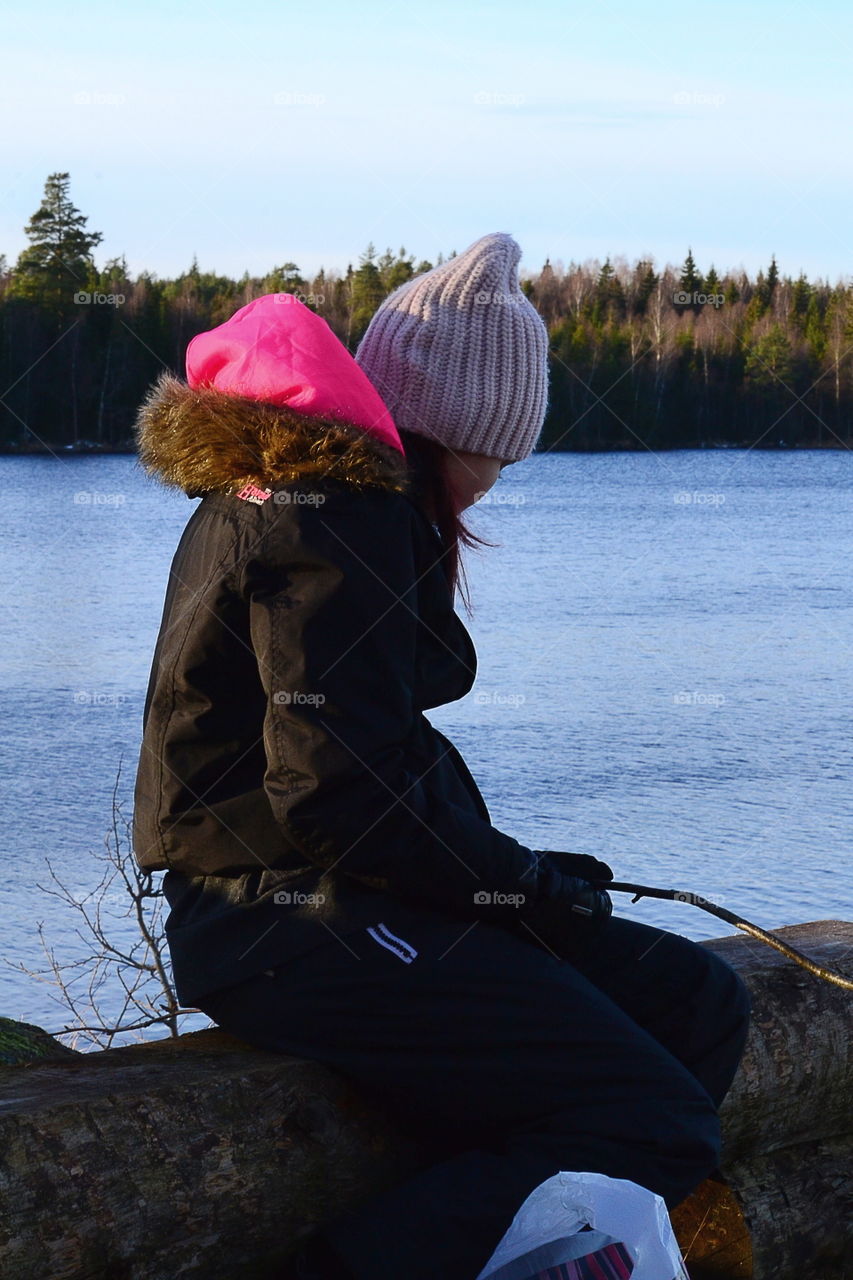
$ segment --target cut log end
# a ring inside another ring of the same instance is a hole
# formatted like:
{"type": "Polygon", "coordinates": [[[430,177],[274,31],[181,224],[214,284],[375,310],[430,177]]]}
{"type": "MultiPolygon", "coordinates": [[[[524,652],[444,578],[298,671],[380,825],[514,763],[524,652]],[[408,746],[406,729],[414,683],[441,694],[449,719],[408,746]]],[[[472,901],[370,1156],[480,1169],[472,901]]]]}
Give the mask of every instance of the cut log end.
{"type": "Polygon", "coordinates": [[[739,1203],[731,1188],[722,1180],[707,1179],[685,1200],[670,1212],[672,1225],[692,1280],[753,1280],[753,1261],[751,1237],[739,1203]]]}

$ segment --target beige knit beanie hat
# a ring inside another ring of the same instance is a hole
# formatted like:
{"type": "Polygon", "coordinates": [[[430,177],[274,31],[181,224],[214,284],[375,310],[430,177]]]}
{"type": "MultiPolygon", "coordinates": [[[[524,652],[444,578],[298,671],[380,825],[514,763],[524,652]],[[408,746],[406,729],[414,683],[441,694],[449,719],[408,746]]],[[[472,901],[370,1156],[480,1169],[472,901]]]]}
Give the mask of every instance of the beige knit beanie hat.
{"type": "Polygon", "coordinates": [[[383,398],[398,428],[429,437],[450,448],[479,453],[509,461],[521,460],[531,454],[542,427],[546,407],[548,335],[543,321],[519,286],[517,269],[522,251],[509,234],[497,233],[482,237],[461,254],[400,286],[378,307],[354,357],[383,398]]]}

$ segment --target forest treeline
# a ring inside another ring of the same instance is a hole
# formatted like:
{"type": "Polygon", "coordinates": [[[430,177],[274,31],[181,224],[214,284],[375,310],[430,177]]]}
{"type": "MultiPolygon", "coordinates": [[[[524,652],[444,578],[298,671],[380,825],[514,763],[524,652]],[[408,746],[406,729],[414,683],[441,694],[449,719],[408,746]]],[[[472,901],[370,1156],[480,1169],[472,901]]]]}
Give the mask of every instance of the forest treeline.
{"type": "MultiPolygon", "coordinates": [[[[756,277],[701,266],[690,251],[681,267],[657,267],[652,260],[550,263],[524,278],[522,286],[549,326],[551,357],[550,404],[541,446],[569,450],[744,446],[781,447],[849,446],[853,441],[853,284],[782,276],[774,258],[756,277]]],[[[29,244],[12,266],[0,254],[0,448],[55,447],[78,441],[131,447],[134,413],[149,386],[164,368],[183,376],[184,353],[191,337],[226,320],[237,308],[265,293],[283,291],[299,295],[353,351],[377,306],[398,285],[435,264],[401,250],[378,253],[370,244],[354,267],[304,276],[296,263],[285,261],[262,276],[231,278],[200,270],[196,262],[175,279],[161,279],[146,270],[131,277],[123,257],[96,266],[94,252],[102,237],[71,201],[68,173],[54,173],[47,179],[43,202],[25,227],[29,244]]]]}

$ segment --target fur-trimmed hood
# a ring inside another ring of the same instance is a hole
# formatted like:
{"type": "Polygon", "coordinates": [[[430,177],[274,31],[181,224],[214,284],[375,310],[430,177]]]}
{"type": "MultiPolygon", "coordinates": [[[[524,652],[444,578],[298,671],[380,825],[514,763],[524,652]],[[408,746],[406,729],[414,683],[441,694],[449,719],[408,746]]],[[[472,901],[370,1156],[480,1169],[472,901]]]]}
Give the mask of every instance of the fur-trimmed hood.
{"type": "Polygon", "coordinates": [[[330,419],[300,414],[285,406],[225,393],[210,386],[195,388],[171,374],[164,372],[150,390],[137,415],[135,433],[140,463],[150,475],[195,497],[216,491],[235,494],[249,483],[267,488],[330,479],[358,488],[373,486],[404,493],[408,486],[407,462],[401,452],[361,428],[330,419]]]}

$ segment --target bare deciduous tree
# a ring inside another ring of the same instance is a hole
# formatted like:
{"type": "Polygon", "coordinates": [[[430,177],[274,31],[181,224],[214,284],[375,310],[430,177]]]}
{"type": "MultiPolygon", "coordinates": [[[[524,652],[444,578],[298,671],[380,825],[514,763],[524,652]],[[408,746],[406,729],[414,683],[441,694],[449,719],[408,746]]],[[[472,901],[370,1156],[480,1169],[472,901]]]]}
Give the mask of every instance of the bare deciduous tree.
{"type": "Polygon", "coordinates": [[[112,823],[104,840],[106,852],[91,855],[104,866],[98,884],[85,894],[73,893],[47,859],[50,884],[35,887],[66,904],[78,921],[73,931],[84,951],[74,960],[60,960],[45,934],[43,921],[36,926],[47,963],[45,968],[34,970],[21,963],[4,963],[59,991],[55,999],[71,1016],[60,1030],[50,1033],[78,1048],[82,1040],[85,1047],[110,1048],[118,1038],[141,1040],[150,1028],[163,1025],[171,1036],[178,1036],[181,1019],[197,1011],[180,1007],[172,985],[163,915],[163,893],[158,877],[138,866],[132,851],[131,822],[124,818],[117,795],[121,771],[120,761],[112,796],[112,823]],[[130,936],[119,920],[132,922],[130,936]]]}

